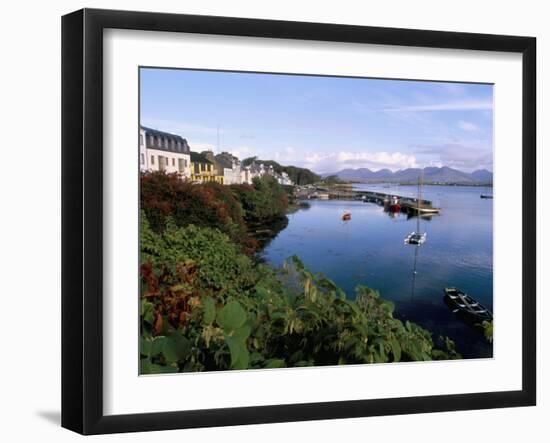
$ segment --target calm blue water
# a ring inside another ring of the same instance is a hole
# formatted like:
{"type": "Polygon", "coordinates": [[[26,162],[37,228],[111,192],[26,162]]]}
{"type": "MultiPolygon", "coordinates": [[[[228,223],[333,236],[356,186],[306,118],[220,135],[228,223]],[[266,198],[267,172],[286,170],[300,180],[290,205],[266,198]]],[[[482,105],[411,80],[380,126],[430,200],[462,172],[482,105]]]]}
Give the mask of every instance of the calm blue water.
{"type": "MultiPolygon", "coordinates": [[[[311,271],[324,273],[346,291],[348,297],[353,298],[355,285],[363,284],[378,290],[383,298],[394,301],[396,305],[395,317],[412,321],[430,330],[434,336],[447,335],[456,342],[458,351],[466,358],[492,357],[492,346],[485,341],[481,334],[455,317],[443,301],[443,287],[457,286],[492,310],[493,304],[492,226],[493,216],[492,199],[480,199],[480,193],[493,192],[482,188],[446,186],[424,186],[422,196],[443,210],[430,220],[420,219],[420,230],[427,233],[427,242],[420,247],[403,244],[403,239],[410,232],[416,230],[416,218],[407,219],[407,214],[398,214],[393,217],[376,204],[338,200],[322,201],[310,200],[310,207],[290,214],[288,225],[263,251],[263,259],[279,267],[285,259],[294,254],[298,255],[311,271]],[[352,220],[344,223],[340,218],[345,210],[352,212],[352,220]]],[[[357,188],[414,197],[417,192],[417,186],[397,186],[389,188],[378,185],[357,185],[357,188]]]]}

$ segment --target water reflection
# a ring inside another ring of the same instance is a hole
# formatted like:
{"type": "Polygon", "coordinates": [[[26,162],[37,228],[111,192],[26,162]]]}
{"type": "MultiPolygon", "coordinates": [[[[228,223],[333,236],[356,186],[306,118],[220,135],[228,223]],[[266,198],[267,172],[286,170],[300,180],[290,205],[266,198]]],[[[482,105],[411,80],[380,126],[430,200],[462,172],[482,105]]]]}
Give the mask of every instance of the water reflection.
{"type": "Polygon", "coordinates": [[[414,256],[412,271],[411,284],[411,301],[413,301],[414,297],[416,283],[417,271],[417,265],[419,252],[422,246],[418,246],[414,246],[414,252],[413,256],[414,256]]]}

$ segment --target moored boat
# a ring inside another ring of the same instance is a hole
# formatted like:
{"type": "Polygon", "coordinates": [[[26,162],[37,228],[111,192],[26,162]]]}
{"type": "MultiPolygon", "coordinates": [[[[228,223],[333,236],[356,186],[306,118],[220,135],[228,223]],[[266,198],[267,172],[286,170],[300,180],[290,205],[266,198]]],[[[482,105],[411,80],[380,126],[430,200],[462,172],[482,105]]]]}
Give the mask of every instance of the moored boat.
{"type": "Polygon", "coordinates": [[[471,320],[476,322],[491,321],[493,320],[493,314],[484,306],[470,296],[458,289],[453,287],[449,287],[444,290],[446,302],[451,309],[453,313],[463,316],[466,320],[471,320]]]}
{"type": "Polygon", "coordinates": [[[390,203],[389,201],[389,205],[388,210],[391,212],[400,212],[401,210],[401,206],[398,197],[392,197],[390,203]]]}
{"type": "Polygon", "coordinates": [[[493,195],[487,194],[482,194],[481,193],[480,198],[485,199],[493,199],[493,195]]]}
{"type": "Polygon", "coordinates": [[[416,224],[416,230],[407,235],[404,240],[404,244],[419,246],[426,242],[427,232],[421,233],[420,230],[420,202],[422,201],[421,197],[422,181],[422,172],[419,177],[418,184],[418,193],[416,201],[417,204],[415,209],[417,217],[416,224]]]}
{"type": "Polygon", "coordinates": [[[349,212],[345,212],[342,216],[342,220],[345,221],[351,220],[351,213],[349,212]]]}
{"type": "Polygon", "coordinates": [[[423,233],[421,234],[416,232],[412,232],[406,236],[404,242],[405,244],[414,245],[421,245],[426,241],[427,233],[423,233]]]}

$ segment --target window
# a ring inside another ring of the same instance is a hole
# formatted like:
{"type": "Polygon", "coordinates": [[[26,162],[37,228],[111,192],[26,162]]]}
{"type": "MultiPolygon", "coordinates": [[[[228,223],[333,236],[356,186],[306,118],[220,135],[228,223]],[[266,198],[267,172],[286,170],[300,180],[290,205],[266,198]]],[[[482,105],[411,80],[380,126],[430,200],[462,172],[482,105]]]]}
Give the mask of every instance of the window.
{"type": "Polygon", "coordinates": [[[140,156],[140,163],[143,165],[145,162],[145,154],[141,153],[140,156]]]}
{"type": "Polygon", "coordinates": [[[144,144],[143,134],[140,134],[139,137],[139,144],[142,145],[144,144]]]}
{"type": "Polygon", "coordinates": [[[175,158],[172,158],[172,166],[175,166],[175,158]]]}
{"type": "Polygon", "coordinates": [[[151,165],[154,165],[155,164],[154,157],[155,156],[151,155],[151,165]]]}

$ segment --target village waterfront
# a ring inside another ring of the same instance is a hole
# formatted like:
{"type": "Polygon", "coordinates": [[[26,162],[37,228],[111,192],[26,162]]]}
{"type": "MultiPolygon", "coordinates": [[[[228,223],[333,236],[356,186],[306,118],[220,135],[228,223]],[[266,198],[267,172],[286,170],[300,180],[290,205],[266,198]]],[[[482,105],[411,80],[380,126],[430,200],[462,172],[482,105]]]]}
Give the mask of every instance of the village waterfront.
{"type": "MultiPolygon", "coordinates": [[[[488,189],[474,186],[423,186],[423,197],[442,210],[438,215],[420,219],[420,230],[427,233],[427,241],[421,246],[406,245],[403,240],[407,234],[416,229],[416,218],[401,212],[393,213],[384,210],[383,206],[367,202],[335,199],[327,200],[311,199],[303,200],[300,209],[288,214],[288,224],[262,251],[263,259],[274,266],[280,266],[289,255],[297,254],[311,271],[325,274],[346,292],[347,297],[354,298],[356,285],[366,285],[379,291],[382,297],[395,303],[395,317],[416,323],[430,331],[434,337],[441,335],[451,337],[456,344],[457,351],[465,358],[492,358],[492,345],[476,330],[455,316],[445,303],[443,289],[455,285],[493,311],[493,200],[479,198],[488,189]],[[351,213],[350,221],[342,221],[343,212],[351,213]]],[[[417,186],[402,186],[383,184],[354,184],[353,189],[392,194],[414,198],[417,194],[417,186]]]]}

